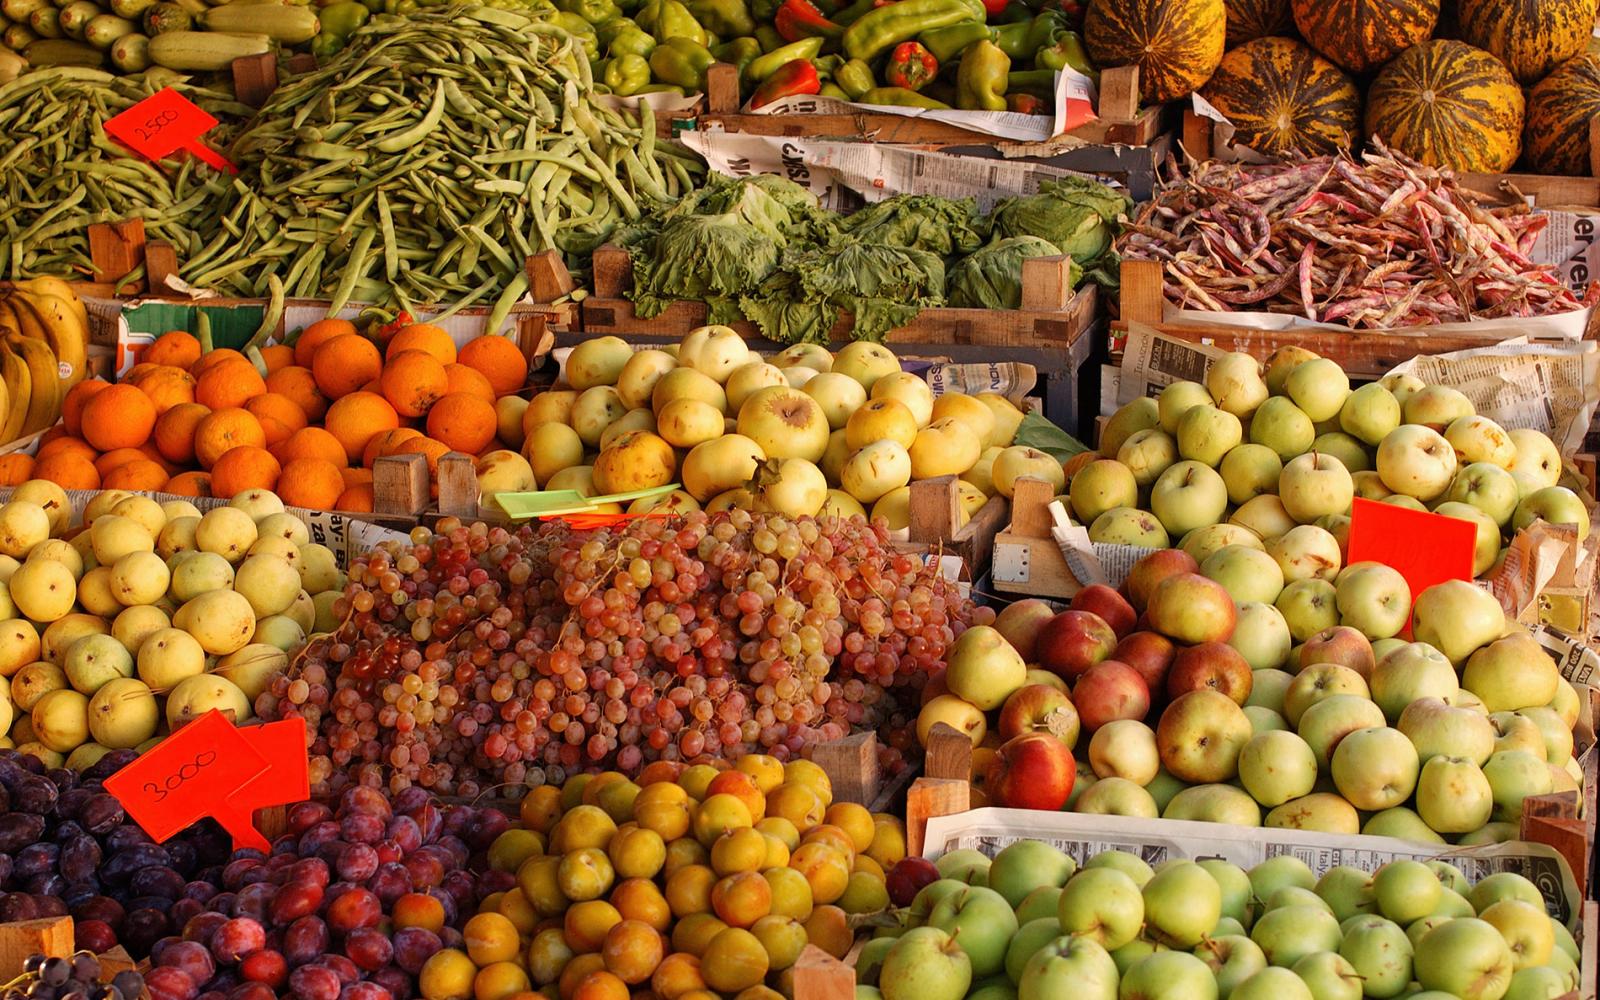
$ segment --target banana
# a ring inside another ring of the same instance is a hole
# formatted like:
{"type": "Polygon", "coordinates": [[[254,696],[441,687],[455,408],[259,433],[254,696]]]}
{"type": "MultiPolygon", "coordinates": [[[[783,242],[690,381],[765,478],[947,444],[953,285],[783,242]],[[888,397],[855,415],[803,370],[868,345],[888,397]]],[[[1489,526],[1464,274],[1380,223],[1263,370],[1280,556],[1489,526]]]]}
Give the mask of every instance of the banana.
{"type": "Polygon", "coordinates": [[[9,296],[0,296],[0,336],[8,332],[21,335],[21,324],[15,313],[14,308],[9,296]]]}
{"type": "Polygon", "coordinates": [[[37,314],[27,306],[24,300],[13,295],[9,300],[21,335],[26,338],[43,340],[45,335],[43,324],[37,314]]]}
{"type": "Polygon", "coordinates": [[[21,357],[10,350],[6,340],[0,340],[0,380],[4,381],[9,393],[8,406],[4,415],[4,423],[0,427],[0,442],[8,443],[21,437],[28,413],[31,391],[31,378],[28,367],[21,357]]]}
{"type": "Polygon", "coordinates": [[[16,289],[42,295],[53,295],[67,303],[82,325],[84,330],[88,330],[88,317],[86,307],[73,289],[71,284],[61,279],[53,277],[37,277],[32,279],[13,283],[16,289]]]}
{"type": "Polygon", "coordinates": [[[30,396],[23,434],[29,435],[50,427],[59,419],[61,394],[57,362],[47,343],[41,339],[12,337],[7,342],[22,358],[30,374],[30,396]]]}
{"type": "Polygon", "coordinates": [[[54,295],[28,292],[21,292],[15,298],[21,300],[18,309],[25,308],[33,310],[43,329],[45,341],[58,361],[59,392],[63,394],[86,377],[88,332],[80,322],[68,303],[54,295]]]}

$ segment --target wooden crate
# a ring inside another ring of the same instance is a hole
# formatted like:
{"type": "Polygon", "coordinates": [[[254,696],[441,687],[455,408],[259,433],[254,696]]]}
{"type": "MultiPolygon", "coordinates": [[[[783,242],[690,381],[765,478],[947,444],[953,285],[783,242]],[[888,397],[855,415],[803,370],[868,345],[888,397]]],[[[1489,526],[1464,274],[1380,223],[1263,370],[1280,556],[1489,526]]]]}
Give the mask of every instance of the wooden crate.
{"type": "Polygon", "coordinates": [[[1011,517],[1007,527],[995,535],[991,565],[991,584],[999,592],[1031,597],[1069,599],[1083,587],[1072,572],[1052,535],[1053,520],[1048,509],[1056,495],[1052,484],[1038,479],[1017,479],[1011,502],[1011,517]]]}
{"type": "Polygon", "coordinates": [[[1009,501],[1000,495],[993,496],[963,525],[960,521],[959,495],[956,476],[944,476],[912,483],[910,487],[910,512],[909,535],[906,540],[894,542],[897,548],[920,555],[955,555],[963,559],[973,580],[981,577],[989,564],[995,536],[1007,521],[1009,501]]]}
{"type": "MultiPolygon", "coordinates": [[[[1092,327],[1097,299],[1095,285],[1085,284],[1075,290],[1070,286],[1068,257],[1054,256],[1025,259],[1022,271],[1022,308],[1016,310],[924,308],[909,325],[890,331],[886,338],[889,344],[962,345],[1068,349],[1092,327]]],[[[641,335],[679,337],[706,323],[707,308],[703,302],[676,301],[654,319],[639,318],[626,294],[632,288],[632,266],[629,251],[607,244],[593,252],[593,296],[582,302],[584,335],[641,335]]],[[[854,319],[846,313],[835,326],[829,339],[836,342],[849,341],[854,319]]],[[[748,339],[762,339],[753,323],[738,322],[731,325],[748,339]]]]}

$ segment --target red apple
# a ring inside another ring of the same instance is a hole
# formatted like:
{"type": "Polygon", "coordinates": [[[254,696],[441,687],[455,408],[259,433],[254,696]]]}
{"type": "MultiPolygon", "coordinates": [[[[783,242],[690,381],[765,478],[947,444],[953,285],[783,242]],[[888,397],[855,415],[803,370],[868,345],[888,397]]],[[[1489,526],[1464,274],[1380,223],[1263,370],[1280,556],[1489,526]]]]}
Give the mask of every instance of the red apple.
{"type": "Polygon", "coordinates": [[[1125,583],[1128,590],[1128,599],[1134,608],[1141,611],[1145,609],[1158,584],[1169,576],[1180,573],[1197,573],[1199,569],[1197,561],[1181,549],[1164,549],[1152,553],[1140,559],[1131,567],[1125,583]]]}
{"type": "Polygon", "coordinates": [[[1177,649],[1170,640],[1154,631],[1135,631],[1124,637],[1118,644],[1110,658],[1127,664],[1139,673],[1151,691],[1165,690],[1166,678],[1177,649]]]}
{"type": "Polygon", "coordinates": [[[1187,644],[1228,641],[1233,632],[1237,618],[1237,610],[1231,595],[1221,584],[1197,573],[1178,573],[1165,577],[1151,595],[1147,615],[1154,629],[1178,643],[1187,644]]]}
{"type": "Polygon", "coordinates": [[[906,857],[895,863],[885,877],[885,885],[892,903],[901,907],[909,906],[921,888],[940,878],[937,867],[929,860],[919,857],[906,857]]]}
{"type": "Polygon", "coordinates": [[[1222,642],[1210,642],[1178,650],[1167,676],[1167,695],[1174,699],[1191,691],[1207,688],[1219,691],[1241,706],[1250,694],[1253,678],[1252,669],[1242,655],[1230,645],[1222,642]]]}
{"type": "Polygon", "coordinates": [[[1076,779],[1076,767],[1071,750],[1056,737],[1042,733],[1032,733],[1016,737],[1000,747],[989,767],[985,784],[992,803],[1002,807],[1060,811],[1069,798],[1076,779]]]}
{"type": "Polygon", "coordinates": [[[1093,584],[1080,590],[1070,603],[1070,610],[1088,611],[1098,615],[1110,625],[1119,639],[1133,630],[1137,615],[1131,604],[1114,589],[1104,584],[1093,584]]]}
{"type": "Polygon", "coordinates": [[[1140,674],[1127,664],[1114,660],[1105,660],[1093,666],[1080,677],[1074,689],[1073,700],[1084,728],[1092,731],[1109,722],[1121,719],[1142,720],[1150,708],[1150,692],[1140,674]]]}
{"type": "Polygon", "coordinates": [[[1037,599],[1025,599],[1009,605],[999,613],[993,625],[1029,664],[1036,661],[1036,638],[1044,624],[1057,613],[1047,602],[1037,599]]]}
{"type": "Polygon", "coordinates": [[[1317,633],[1309,638],[1301,648],[1299,659],[1301,669],[1317,663],[1332,663],[1349,667],[1369,680],[1375,665],[1371,644],[1364,634],[1351,626],[1336,626],[1317,633]]]}
{"type": "Polygon", "coordinates": [[[1010,695],[1001,710],[998,726],[998,734],[1003,741],[1031,732],[1048,732],[1072,747],[1076,742],[1080,727],[1078,714],[1071,700],[1064,691],[1042,684],[1028,684],[1010,695]]]}
{"type": "Polygon", "coordinates": [[[1038,637],[1038,661],[1042,667],[1066,678],[1077,677],[1093,665],[1108,657],[1117,643],[1116,635],[1104,619],[1091,612],[1070,610],[1057,615],[1045,623],[1038,637]]]}

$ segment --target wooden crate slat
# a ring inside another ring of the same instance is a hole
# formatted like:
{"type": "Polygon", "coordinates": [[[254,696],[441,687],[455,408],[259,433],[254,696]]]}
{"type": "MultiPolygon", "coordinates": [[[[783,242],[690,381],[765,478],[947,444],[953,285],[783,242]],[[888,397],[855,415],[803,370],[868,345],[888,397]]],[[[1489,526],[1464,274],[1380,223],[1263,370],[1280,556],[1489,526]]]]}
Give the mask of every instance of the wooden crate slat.
{"type": "Polygon", "coordinates": [[[0,924],[0,977],[9,980],[22,974],[24,961],[31,955],[40,954],[50,957],[71,957],[75,947],[74,925],[71,917],[51,917],[40,919],[0,924]]]}

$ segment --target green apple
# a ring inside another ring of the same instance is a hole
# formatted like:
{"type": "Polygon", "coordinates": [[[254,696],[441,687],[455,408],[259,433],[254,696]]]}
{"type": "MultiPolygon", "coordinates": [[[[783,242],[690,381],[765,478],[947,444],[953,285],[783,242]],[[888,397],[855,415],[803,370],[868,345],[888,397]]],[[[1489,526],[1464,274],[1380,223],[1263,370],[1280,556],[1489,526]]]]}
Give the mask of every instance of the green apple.
{"type": "Polygon", "coordinates": [[[1315,785],[1317,774],[1317,759],[1308,744],[1295,733],[1284,731],[1259,733],[1246,743],[1239,756],[1239,779],[1249,793],[1262,805],[1272,807],[1309,793],[1315,785]]]}
{"type": "Polygon", "coordinates": [[[1470,655],[1462,672],[1462,685],[1480,698],[1490,713],[1547,705],[1555,698],[1561,676],[1554,662],[1537,640],[1524,633],[1507,636],[1480,648],[1470,655]]]}
{"type": "Polygon", "coordinates": [[[1309,523],[1324,515],[1343,514],[1350,510],[1354,487],[1350,473],[1340,461],[1332,456],[1313,452],[1297,456],[1287,462],[1280,478],[1279,493],[1287,513],[1299,523],[1309,523]]]}
{"type": "Polygon", "coordinates": [[[1112,952],[1137,937],[1145,919],[1145,902],[1139,886],[1123,871],[1108,867],[1082,870],[1067,883],[1058,902],[1058,916],[1060,933],[1089,938],[1112,952]]]}
{"type": "Polygon", "coordinates": [[[1230,502],[1241,505],[1257,495],[1276,492],[1283,462],[1274,450],[1258,443],[1244,443],[1232,448],[1223,458],[1219,466],[1219,472],[1227,485],[1230,502]]]}
{"type": "Polygon", "coordinates": [[[1273,966],[1262,970],[1237,985],[1230,995],[1235,1000],[1315,1000],[1309,986],[1290,969],[1273,966]]]}
{"type": "Polygon", "coordinates": [[[1437,696],[1423,696],[1412,702],[1402,711],[1396,726],[1414,745],[1420,761],[1425,762],[1435,756],[1449,756],[1464,759],[1481,768],[1495,749],[1495,730],[1489,718],[1476,710],[1454,706],[1437,696]]]}
{"type": "Polygon", "coordinates": [[[1193,953],[1211,969],[1215,979],[1219,1000],[1226,1000],[1240,983],[1267,967],[1266,957],[1259,946],[1244,935],[1225,935],[1208,938],[1196,946],[1193,953]]]}
{"type": "Polygon", "coordinates": [[[1107,421],[1100,433],[1098,451],[1105,457],[1115,457],[1123,443],[1137,431],[1159,428],[1159,404],[1155,398],[1142,397],[1119,407],[1107,421]]]}
{"type": "Polygon", "coordinates": [[[1401,859],[1384,864],[1374,873],[1373,888],[1380,912],[1387,919],[1403,925],[1427,915],[1433,911],[1443,890],[1435,873],[1422,862],[1408,859],[1401,859]]]}
{"type": "Polygon", "coordinates": [[[1329,869],[1315,884],[1315,893],[1328,904],[1334,915],[1341,923],[1357,916],[1375,914],[1377,906],[1370,873],[1349,865],[1338,865],[1329,869]]]}
{"type": "Polygon", "coordinates": [[[1321,422],[1332,419],[1339,414],[1351,391],[1348,377],[1337,362],[1323,357],[1299,365],[1290,371],[1284,383],[1289,396],[1313,421],[1321,422]]]}
{"type": "Polygon", "coordinates": [[[1509,523],[1516,509],[1520,495],[1516,481],[1510,472],[1498,464],[1480,461],[1461,466],[1444,495],[1445,500],[1467,504],[1493,519],[1496,525],[1503,527],[1509,523]]]}
{"type": "Polygon", "coordinates": [[[1282,589],[1284,581],[1282,572],[1276,560],[1262,549],[1241,545],[1228,545],[1211,554],[1201,563],[1200,570],[1202,575],[1221,584],[1237,605],[1254,602],[1268,604],[1275,600],[1282,589]]]}
{"type": "Polygon", "coordinates": [[[963,1000],[972,981],[972,971],[969,957],[952,936],[939,928],[924,926],[909,930],[898,939],[885,958],[879,974],[879,988],[885,1000],[963,1000]]]}
{"type": "Polygon", "coordinates": [[[1119,976],[1125,976],[1130,968],[1139,961],[1152,955],[1170,951],[1166,946],[1143,937],[1141,937],[1112,952],[1112,958],[1118,970],[1119,976]]]}
{"type": "Polygon", "coordinates": [[[1004,967],[1007,947],[1018,928],[1013,908],[999,893],[985,887],[969,886],[942,899],[929,914],[927,925],[946,932],[968,956],[972,975],[981,977],[1000,972],[1004,967]]]}
{"type": "Polygon", "coordinates": [[[1502,1000],[1553,1000],[1571,991],[1564,974],[1551,966],[1539,966],[1520,969],[1513,974],[1507,991],[1502,1000]]]}
{"type": "Polygon", "coordinates": [[[1458,464],[1454,450],[1438,432],[1415,423],[1406,423],[1395,429],[1379,443],[1376,455],[1376,468],[1386,486],[1397,494],[1411,497],[1424,502],[1433,500],[1444,494],[1456,472],[1458,464]]]}
{"type": "Polygon", "coordinates": [[[1179,536],[1190,530],[1221,521],[1227,507],[1227,490],[1219,474],[1209,466],[1188,460],[1173,464],[1160,475],[1151,489],[1150,507],[1170,536],[1179,536]]]}
{"type": "Polygon", "coordinates": [[[1285,462],[1309,450],[1316,435],[1312,420],[1287,397],[1275,396],[1266,400],[1255,412],[1250,424],[1250,439],[1252,443],[1266,446],[1285,462]]]}
{"type": "Polygon", "coordinates": [[[1018,1000],[1049,1000],[1066,995],[1081,996],[1088,1000],[1114,1000],[1118,995],[1118,969],[1110,954],[1094,941],[1074,936],[1058,936],[1047,943],[1027,961],[1018,981],[1018,1000]]]}
{"type": "Polygon", "coordinates": [[[1317,703],[1337,695],[1351,695],[1362,698],[1369,698],[1368,684],[1356,670],[1340,664],[1328,663],[1314,663],[1303,668],[1295,677],[1284,694],[1283,713],[1290,725],[1298,727],[1305,712],[1317,703]]]}
{"type": "Polygon", "coordinates": [[[1017,990],[1010,980],[1003,977],[990,977],[986,980],[974,983],[967,996],[967,1000],[1018,1000],[1017,990]]]}
{"type": "Polygon", "coordinates": [[[1163,810],[1161,817],[1166,819],[1221,823],[1237,826],[1261,826],[1261,813],[1258,804],[1245,792],[1230,784],[1213,783],[1196,785],[1185,788],[1172,797],[1163,810]]]}
{"type": "Polygon", "coordinates": [[[1128,468],[1141,488],[1150,486],[1169,467],[1179,460],[1176,442],[1173,437],[1158,428],[1148,428],[1134,433],[1125,440],[1115,455],[1116,460],[1128,468]]]}
{"type": "Polygon", "coordinates": [[[1339,954],[1330,951],[1313,953],[1303,957],[1295,963],[1291,970],[1306,984],[1315,1000],[1361,1000],[1363,993],[1362,979],[1351,964],[1339,954]]]}
{"type": "Polygon", "coordinates": [[[1476,912],[1481,913],[1495,903],[1508,899],[1519,899],[1540,908],[1545,906],[1545,899],[1531,880],[1514,872],[1498,872],[1481,879],[1473,885],[1468,894],[1469,901],[1476,912]]]}
{"type": "Polygon", "coordinates": [[[963,632],[947,652],[947,667],[944,677],[950,692],[982,710],[988,711],[999,708],[1011,694],[1025,684],[1027,666],[1014,647],[992,626],[977,625],[963,632]]]}
{"type": "Polygon", "coordinates": [[[992,864],[991,859],[975,849],[965,848],[945,853],[938,858],[935,863],[942,879],[953,879],[971,885],[986,885],[987,873],[992,864]]]}
{"type": "Polygon", "coordinates": [[[1424,643],[1406,643],[1378,660],[1369,679],[1372,697],[1391,723],[1398,719],[1408,705],[1421,698],[1449,699],[1458,693],[1460,688],[1454,667],[1437,649],[1424,643]]]}
{"type": "Polygon", "coordinates": [[[1248,875],[1242,868],[1222,859],[1208,858],[1196,862],[1217,882],[1221,893],[1223,918],[1231,917],[1246,926],[1250,921],[1252,890],[1248,875]]]}
{"type": "Polygon", "coordinates": [[[1287,721],[1275,710],[1260,706],[1250,705],[1244,705],[1243,710],[1250,723],[1253,736],[1269,732],[1285,731],[1289,729],[1287,721]]]}
{"type": "Polygon", "coordinates": [[[1109,544],[1124,544],[1147,548],[1164,549],[1169,547],[1170,536],[1162,524],[1153,514],[1130,507],[1119,507],[1103,513],[1087,528],[1091,541],[1109,544]]]}
{"type": "Polygon", "coordinates": [[[988,887],[998,893],[1014,908],[1019,907],[1028,895],[1038,888],[1063,886],[1076,870],[1077,866],[1073,859],[1054,846],[1041,841],[1029,839],[1018,841],[1008,845],[997,853],[988,870],[988,887]]]}
{"type": "Polygon", "coordinates": [[[1523,801],[1527,796],[1547,794],[1552,790],[1552,779],[1548,768],[1542,758],[1524,751],[1502,751],[1492,755],[1483,766],[1483,773],[1492,790],[1495,820],[1514,823],[1520,821],[1523,809],[1523,801]]]}
{"type": "Polygon", "coordinates": [[[1047,917],[1054,919],[1061,890],[1061,886],[1042,885],[1029,892],[1015,908],[1019,926],[1023,926],[1032,921],[1047,917]]]}
{"type": "Polygon", "coordinates": [[[1297,857],[1280,853],[1252,867],[1248,873],[1255,899],[1262,900],[1269,899],[1278,888],[1288,885],[1312,888],[1318,883],[1316,877],[1308,866],[1297,857]]]}
{"type": "Polygon", "coordinates": [[[1286,385],[1289,374],[1304,363],[1319,359],[1319,355],[1307,348],[1291,344],[1274,350],[1266,359],[1264,379],[1271,394],[1282,395],[1286,393],[1286,385]]]}
{"type": "Polygon", "coordinates": [[[1505,630],[1505,615],[1497,599],[1487,590],[1463,580],[1451,580],[1425,589],[1414,601],[1412,630],[1416,641],[1429,643],[1441,652],[1451,663],[1460,666],[1477,649],[1499,638],[1505,630]]]}
{"type": "Polygon", "coordinates": [[[1556,709],[1549,706],[1537,706],[1516,710],[1515,714],[1533,721],[1538,727],[1545,741],[1545,759],[1552,764],[1563,763],[1573,756],[1573,732],[1556,709]]]}
{"type": "Polygon", "coordinates": [[[1513,529],[1520,531],[1537,519],[1542,519],[1552,524],[1576,524],[1579,542],[1586,539],[1590,528],[1588,512],[1583,502],[1574,491],[1562,486],[1550,486],[1539,489],[1525,497],[1517,505],[1512,520],[1513,529]]]}
{"type": "Polygon", "coordinates": [[[1378,384],[1393,394],[1402,407],[1418,391],[1425,387],[1425,383],[1420,379],[1408,373],[1391,373],[1379,378],[1378,384]]]}
{"type": "Polygon", "coordinates": [[[1119,507],[1136,507],[1138,502],[1138,485],[1131,470],[1121,463],[1113,460],[1103,459],[1087,464],[1073,476],[1069,494],[1073,512],[1081,524],[1087,525],[1105,511],[1119,507]]]}
{"type": "Polygon", "coordinates": [[[1421,842],[1440,844],[1446,843],[1445,839],[1435,831],[1414,811],[1405,807],[1394,807],[1371,815],[1361,827],[1361,834],[1369,836],[1381,836],[1421,842]]]}
{"type": "Polygon", "coordinates": [[[1520,835],[1520,824],[1514,823],[1491,821],[1478,829],[1462,835],[1455,841],[1459,846],[1477,846],[1508,842],[1519,839],[1520,835]]]}
{"type": "Polygon", "coordinates": [[[1369,446],[1375,446],[1401,423],[1402,409],[1394,395],[1380,383],[1372,383],[1356,389],[1345,400],[1340,409],[1339,424],[1344,431],[1369,446]]]}
{"type": "Polygon", "coordinates": [[[1180,454],[1183,458],[1216,467],[1233,448],[1241,443],[1243,432],[1239,417],[1210,405],[1190,407],[1179,419],[1175,436],[1180,454]]]}
{"type": "Polygon", "coordinates": [[[1449,424],[1459,417],[1473,415],[1476,409],[1465,394],[1451,387],[1439,385],[1425,385],[1402,402],[1403,417],[1407,424],[1424,425],[1442,433],[1449,424]]]}
{"type": "Polygon", "coordinates": [[[1242,418],[1254,412],[1268,398],[1269,390],[1262,377],[1262,368],[1255,358],[1243,352],[1232,352],[1214,360],[1206,371],[1205,384],[1217,406],[1242,418]]]}
{"type": "Polygon", "coordinates": [[[1213,402],[1210,392],[1200,383],[1185,380],[1181,380],[1165,386],[1156,397],[1160,428],[1168,434],[1175,437],[1182,418],[1190,409],[1200,406],[1212,406],[1213,402]]]}
{"type": "Polygon", "coordinates": [[[1372,460],[1362,443],[1350,435],[1336,431],[1319,433],[1312,443],[1310,450],[1329,455],[1339,460],[1353,476],[1357,473],[1371,471],[1372,460]]]}
{"type": "Polygon", "coordinates": [[[1119,990],[1119,1000],[1218,1000],[1218,988],[1210,967],[1187,951],[1160,951],[1137,959],[1123,972],[1119,990]]]}
{"type": "Polygon", "coordinates": [[[1335,584],[1319,579],[1305,579],[1287,583],[1273,604],[1283,616],[1295,641],[1303,642],[1320,632],[1340,624],[1335,584]]]}
{"type": "Polygon", "coordinates": [[[1142,888],[1146,931],[1157,940],[1175,947],[1191,949],[1209,934],[1221,915],[1221,889],[1209,873],[1192,862],[1182,861],[1170,865],[1155,874],[1142,888]]]}
{"type": "Polygon", "coordinates": [[[1492,752],[1522,751],[1544,760],[1547,748],[1539,725],[1531,718],[1512,712],[1501,712],[1487,715],[1496,735],[1492,752]]]}
{"type": "Polygon", "coordinates": [[[1412,980],[1414,948],[1405,931],[1397,924],[1385,918],[1370,916],[1348,925],[1338,950],[1364,980],[1366,996],[1381,998],[1398,996],[1412,980]]]}
{"type": "Polygon", "coordinates": [[[1443,434],[1456,451],[1458,463],[1464,466],[1477,463],[1488,463],[1506,470],[1514,461],[1516,448],[1507,431],[1494,421],[1484,416],[1474,414],[1457,417],[1444,429],[1443,434]]]}
{"type": "Polygon", "coordinates": [[[1287,968],[1305,956],[1316,952],[1338,950],[1341,938],[1339,922],[1327,909],[1306,905],[1292,905],[1264,912],[1252,928],[1251,939],[1261,947],[1271,965],[1287,968]]]}
{"type": "Polygon", "coordinates": [[[1392,567],[1379,562],[1365,561],[1352,564],[1343,569],[1336,580],[1336,602],[1341,618],[1341,623],[1356,628],[1370,640],[1396,636],[1406,625],[1411,612],[1411,594],[1405,577],[1392,567]]]}
{"type": "Polygon", "coordinates": [[[1260,538],[1248,529],[1238,525],[1222,523],[1208,525],[1192,530],[1184,535],[1178,547],[1195,559],[1196,563],[1203,563],[1211,554],[1228,545],[1240,545],[1265,551],[1264,545],[1260,538]]]}
{"type": "Polygon", "coordinates": [[[1440,754],[1430,758],[1422,769],[1416,790],[1417,810],[1429,827],[1440,833],[1466,833],[1478,828],[1489,820],[1494,806],[1493,788],[1483,770],[1471,759],[1440,754]]]}
{"type": "Polygon", "coordinates": [[[1154,875],[1154,871],[1148,863],[1130,852],[1115,849],[1100,852],[1086,862],[1082,870],[1086,871],[1102,868],[1109,868],[1119,871],[1130,878],[1138,886],[1142,889],[1154,875]]]}
{"type": "Polygon", "coordinates": [[[1355,497],[1371,500],[1381,500],[1393,495],[1392,491],[1384,484],[1381,476],[1373,469],[1352,472],[1352,479],[1355,497]]]}
{"type": "Polygon", "coordinates": [[[1290,531],[1297,523],[1288,513],[1280,497],[1275,494],[1261,494],[1239,505],[1228,522],[1246,527],[1263,540],[1269,540],[1290,531]]]}
{"type": "Polygon", "coordinates": [[[1097,780],[1089,790],[1079,797],[1073,811],[1086,814],[1124,816],[1154,819],[1159,817],[1160,812],[1152,796],[1141,786],[1125,778],[1112,776],[1097,780]]]}
{"type": "Polygon", "coordinates": [[[1005,963],[1006,976],[1013,985],[1019,984],[1023,973],[1030,959],[1048,944],[1060,936],[1062,932],[1056,919],[1053,915],[1022,923],[1007,948],[1005,963]]]}
{"type": "Polygon", "coordinates": [[[1304,579],[1334,580],[1339,573],[1342,562],[1342,553],[1337,539],[1323,528],[1308,524],[1298,526],[1266,543],[1266,551],[1278,564],[1285,582],[1304,579]]]}
{"type": "Polygon", "coordinates": [[[1271,828],[1295,829],[1343,835],[1354,835],[1360,831],[1360,816],[1353,807],[1336,793],[1315,792],[1281,804],[1268,813],[1264,825],[1271,828]]]}
{"type": "Polygon", "coordinates": [[[1349,735],[1357,730],[1381,726],[1385,723],[1381,710],[1366,697],[1348,694],[1338,694],[1317,702],[1305,711],[1295,729],[1317,754],[1319,767],[1325,774],[1331,763],[1331,758],[1339,744],[1349,735]]]}
{"type": "Polygon", "coordinates": [[[1238,607],[1234,632],[1227,643],[1241,654],[1255,672],[1252,687],[1252,697],[1264,671],[1279,672],[1275,669],[1286,663],[1293,642],[1287,624],[1281,613],[1270,603],[1247,602],[1238,607]]]}
{"type": "Polygon", "coordinates": [[[1385,727],[1373,727],[1352,732],[1338,743],[1331,760],[1331,775],[1340,793],[1358,809],[1374,811],[1403,804],[1415,790],[1420,767],[1416,751],[1408,739],[1396,730],[1385,727]]]}
{"type": "Polygon", "coordinates": [[[1537,430],[1529,429],[1514,429],[1508,432],[1515,449],[1515,455],[1509,469],[1515,474],[1523,475],[1540,488],[1557,484],[1562,470],[1562,464],[1559,449],[1547,435],[1537,430]]]}
{"type": "Polygon", "coordinates": [[[1284,669],[1256,669],[1253,674],[1253,682],[1251,692],[1244,705],[1265,707],[1281,714],[1287,689],[1293,682],[1295,676],[1284,669]]]}
{"type": "Polygon", "coordinates": [[[1174,797],[1186,787],[1185,783],[1176,778],[1164,768],[1158,768],[1156,774],[1150,781],[1145,784],[1146,791],[1150,793],[1159,808],[1164,810],[1174,797]]]}
{"type": "Polygon", "coordinates": [[[1516,970],[1544,965],[1549,962],[1555,946],[1553,923],[1542,905],[1536,906],[1519,899],[1507,899],[1494,903],[1478,914],[1478,918],[1496,927],[1510,949],[1516,970]]]}
{"type": "Polygon", "coordinates": [[[1460,918],[1443,923],[1424,934],[1415,949],[1414,973],[1419,983],[1426,989],[1448,992],[1464,1000],[1499,1000],[1507,990],[1514,970],[1514,957],[1499,931],[1492,925],[1480,919],[1460,918]]]}
{"type": "Polygon", "coordinates": [[[1433,513],[1472,521],[1476,527],[1473,576],[1481,576],[1491,568],[1501,551],[1502,541],[1500,526],[1485,512],[1467,503],[1453,500],[1436,505],[1433,513]]]}

